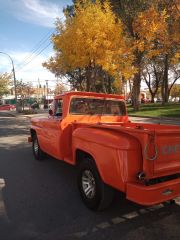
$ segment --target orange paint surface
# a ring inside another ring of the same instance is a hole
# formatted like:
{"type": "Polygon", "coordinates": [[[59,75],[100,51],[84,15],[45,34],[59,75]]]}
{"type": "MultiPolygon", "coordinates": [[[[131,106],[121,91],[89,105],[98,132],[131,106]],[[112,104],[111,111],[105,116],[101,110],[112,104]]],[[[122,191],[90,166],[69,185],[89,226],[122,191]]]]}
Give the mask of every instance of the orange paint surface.
{"type": "Polygon", "coordinates": [[[134,123],[130,122],[126,111],[125,102],[122,96],[117,95],[81,92],[71,92],[56,96],[52,105],[53,115],[48,115],[42,118],[33,118],[31,124],[31,132],[36,132],[40,146],[43,151],[56,158],[67,162],[75,166],[79,158],[77,152],[90,155],[94,160],[102,180],[107,184],[121,191],[126,193],[127,198],[142,205],[150,205],[172,199],[180,195],[180,126],[169,126],[156,124],[134,123]],[[78,106],[84,104],[86,108],[82,108],[86,113],[78,106]],[[139,173],[144,176],[138,179],[139,173]],[[60,112],[56,112],[59,107],[60,112]]]}

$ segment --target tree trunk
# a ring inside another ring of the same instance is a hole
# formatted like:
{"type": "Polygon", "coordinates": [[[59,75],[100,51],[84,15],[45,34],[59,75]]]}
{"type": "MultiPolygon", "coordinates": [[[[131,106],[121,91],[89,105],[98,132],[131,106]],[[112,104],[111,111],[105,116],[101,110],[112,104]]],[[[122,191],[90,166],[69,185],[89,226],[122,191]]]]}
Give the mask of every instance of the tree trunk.
{"type": "Polygon", "coordinates": [[[155,94],[157,94],[152,92],[151,95],[151,103],[154,103],[155,94]]]}
{"type": "Polygon", "coordinates": [[[111,78],[107,73],[108,85],[108,93],[111,94],[112,92],[112,87],[111,84],[112,86],[111,82],[111,78]]]}
{"type": "Polygon", "coordinates": [[[87,67],[86,70],[86,91],[89,92],[90,90],[90,83],[91,75],[91,71],[90,67],[87,67]]]}
{"type": "Polygon", "coordinates": [[[93,66],[91,69],[91,81],[90,79],[91,83],[90,82],[91,85],[90,89],[92,92],[96,92],[96,85],[97,71],[96,67],[93,66]]]}
{"type": "Polygon", "coordinates": [[[163,94],[163,104],[168,103],[169,98],[168,83],[168,67],[169,69],[168,62],[168,55],[165,56],[164,66],[164,70],[163,83],[163,90],[162,88],[163,94]]]}
{"type": "Polygon", "coordinates": [[[140,103],[139,99],[140,93],[141,79],[140,68],[139,71],[135,74],[133,82],[132,93],[132,104],[135,111],[138,111],[139,109],[139,103],[140,103]]]}
{"type": "Polygon", "coordinates": [[[106,81],[105,82],[105,77],[103,71],[102,72],[102,67],[98,70],[101,70],[99,72],[99,76],[101,73],[102,79],[102,91],[103,93],[107,93],[107,91],[105,83],[106,81]]]}
{"type": "Polygon", "coordinates": [[[95,60],[90,60],[89,66],[90,72],[90,84],[89,82],[90,86],[90,91],[95,92],[96,92],[96,85],[95,87],[96,83],[96,74],[97,68],[96,70],[95,60]]]}
{"type": "Polygon", "coordinates": [[[154,91],[153,92],[150,86],[148,86],[149,91],[151,96],[151,103],[154,103],[154,99],[158,89],[157,89],[154,91]]]}
{"type": "Polygon", "coordinates": [[[136,55],[136,57],[134,65],[137,69],[137,73],[134,76],[133,80],[132,95],[132,105],[135,111],[138,111],[139,110],[139,106],[140,102],[139,99],[140,95],[141,79],[141,66],[142,56],[143,56],[141,52],[137,51],[135,55],[136,55]]]}
{"type": "Polygon", "coordinates": [[[90,80],[89,75],[87,78],[86,91],[89,92],[90,90],[90,80]]]}

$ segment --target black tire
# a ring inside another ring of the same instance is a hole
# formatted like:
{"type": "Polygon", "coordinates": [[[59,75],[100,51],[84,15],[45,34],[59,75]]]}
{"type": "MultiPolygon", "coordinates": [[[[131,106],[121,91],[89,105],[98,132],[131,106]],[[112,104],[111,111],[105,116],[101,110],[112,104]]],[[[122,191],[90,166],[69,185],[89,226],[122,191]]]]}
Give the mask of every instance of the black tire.
{"type": "Polygon", "coordinates": [[[38,139],[36,134],[34,134],[32,144],[33,156],[34,154],[35,159],[40,161],[45,159],[45,154],[41,149],[39,145],[38,139]]]}
{"type": "Polygon", "coordinates": [[[82,160],[78,167],[78,176],[77,181],[78,179],[78,188],[82,199],[85,204],[89,209],[94,210],[102,210],[108,207],[112,202],[114,195],[114,189],[109,186],[102,181],[94,161],[90,158],[84,158],[86,159],[82,160]]]}

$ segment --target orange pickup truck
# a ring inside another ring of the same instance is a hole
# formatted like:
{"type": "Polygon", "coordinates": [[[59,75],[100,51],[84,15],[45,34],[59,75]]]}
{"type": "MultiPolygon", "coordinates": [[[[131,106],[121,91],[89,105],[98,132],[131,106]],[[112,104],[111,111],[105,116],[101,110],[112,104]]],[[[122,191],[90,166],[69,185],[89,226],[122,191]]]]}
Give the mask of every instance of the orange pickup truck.
{"type": "Polygon", "coordinates": [[[83,201],[87,207],[94,210],[98,210],[106,208],[112,202],[114,191],[118,190],[125,193],[127,199],[142,205],[151,205],[170,200],[180,195],[180,126],[174,126],[157,124],[133,123],[129,121],[126,109],[126,105],[123,97],[118,95],[81,92],[69,92],[55,97],[50,109],[48,117],[32,118],[31,123],[29,142],[32,142],[32,146],[34,157],[38,160],[42,160],[46,154],[50,155],[59,160],[62,160],[72,165],[76,165],[78,169],[77,180],[79,191],[83,201]]]}

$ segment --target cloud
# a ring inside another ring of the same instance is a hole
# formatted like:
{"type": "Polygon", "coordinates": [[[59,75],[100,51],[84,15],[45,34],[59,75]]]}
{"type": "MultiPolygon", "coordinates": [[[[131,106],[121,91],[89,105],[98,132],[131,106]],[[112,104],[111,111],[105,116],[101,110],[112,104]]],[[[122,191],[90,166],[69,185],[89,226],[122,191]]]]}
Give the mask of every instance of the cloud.
{"type": "MultiPolygon", "coordinates": [[[[52,83],[55,84],[55,76],[45,68],[42,65],[43,62],[47,61],[48,57],[45,57],[41,55],[38,56],[34,55],[33,56],[31,52],[11,52],[9,54],[13,60],[15,69],[16,78],[17,80],[21,80],[21,79],[25,82],[32,82],[34,86],[38,84],[38,78],[42,84],[42,85],[45,84],[45,80],[52,80],[52,83]],[[25,66],[26,61],[22,61],[29,56],[36,57],[32,59],[34,60],[25,66]]],[[[10,73],[12,69],[12,64],[8,58],[9,57],[1,55],[0,58],[1,65],[0,70],[1,73],[6,72],[10,73]]],[[[53,52],[49,52],[48,55],[51,56],[53,52]]]]}
{"type": "Polygon", "coordinates": [[[11,61],[8,56],[4,55],[5,54],[0,54],[0,74],[6,72],[10,73],[12,69],[12,65],[11,61]]]}
{"type": "Polygon", "coordinates": [[[19,20],[22,21],[27,22],[46,27],[54,27],[54,23],[57,17],[62,18],[64,17],[63,12],[63,7],[67,4],[62,4],[62,2],[59,4],[54,3],[49,1],[37,0],[15,0],[13,3],[14,6],[13,9],[17,8],[17,11],[13,11],[14,16],[19,20]]]}
{"type": "Polygon", "coordinates": [[[38,78],[41,79],[55,79],[54,75],[51,73],[45,68],[42,65],[43,62],[47,61],[47,57],[41,56],[43,55],[36,56],[35,54],[33,55],[29,51],[29,53],[28,52],[24,53],[16,53],[16,55],[14,55],[14,59],[16,59],[18,64],[18,62],[21,63],[21,65],[16,64],[16,75],[17,79],[20,78],[21,78],[25,81],[29,81],[36,82],[38,78]],[[22,61],[26,56],[30,56],[30,54],[31,54],[31,59],[25,61],[22,65],[22,61]],[[33,59],[32,62],[28,63],[32,58],[33,59]],[[27,62],[28,64],[26,65],[27,62]]]}

